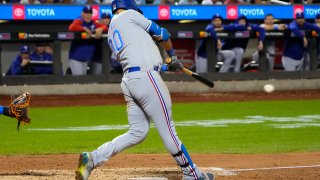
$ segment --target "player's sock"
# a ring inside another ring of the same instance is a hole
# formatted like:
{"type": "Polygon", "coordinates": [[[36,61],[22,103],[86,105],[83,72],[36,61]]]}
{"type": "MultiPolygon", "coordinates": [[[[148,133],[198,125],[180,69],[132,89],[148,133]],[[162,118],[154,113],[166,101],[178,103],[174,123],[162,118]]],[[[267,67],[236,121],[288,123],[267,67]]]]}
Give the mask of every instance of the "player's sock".
{"type": "Polygon", "coordinates": [[[180,151],[177,153],[172,155],[178,164],[181,168],[184,175],[185,176],[189,177],[193,177],[194,179],[198,179],[201,175],[202,173],[195,164],[194,165],[184,145],[182,143],[181,147],[181,151],[180,151]]]}

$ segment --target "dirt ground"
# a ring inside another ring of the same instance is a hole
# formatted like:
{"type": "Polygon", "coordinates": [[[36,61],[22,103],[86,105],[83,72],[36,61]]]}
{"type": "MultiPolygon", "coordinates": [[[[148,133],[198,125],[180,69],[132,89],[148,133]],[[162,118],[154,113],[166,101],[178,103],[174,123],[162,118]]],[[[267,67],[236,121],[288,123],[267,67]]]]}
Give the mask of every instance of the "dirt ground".
{"type": "MultiPolygon", "coordinates": [[[[301,153],[273,154],[191,154],[194,161],[202,170],[215,173],[218,179],[296,179],[312,180],[320,179],[320,152],[303,152],[301,153]]],[[[0,179],[18,180],[23,179],[33,180],[34,179],[73,179],[75,170],[78,162],[78,154],[66,154],[64,155],[39,155],[17,156],[0,156],[0,179]]],[[[170,155],[166,154],[120,154],[92,172],[90,179],[124,179],[142,177],[164,177],[172,180],[181,179],[181,172],[170,155]]],[[[172,99],[173,103],[180,102],[214,102],[237,101],[279,100],[288,99],[320,99],[320,90],[306,90],[302,91],[278,91],[272,93],[254,92],[221,93],[199,94],[172,94],[172,99]]],[[[98,105],[121,104],[125,103],[122,95],[116,94],[110,95],[83,95],[61,96],[32,96],[31,105],[33,107],[77,106],[86,105],[98,105]]],[[[10,97],[4,95],[0,95],[0,104],[4,105],[9,103],[10,97]]]]}

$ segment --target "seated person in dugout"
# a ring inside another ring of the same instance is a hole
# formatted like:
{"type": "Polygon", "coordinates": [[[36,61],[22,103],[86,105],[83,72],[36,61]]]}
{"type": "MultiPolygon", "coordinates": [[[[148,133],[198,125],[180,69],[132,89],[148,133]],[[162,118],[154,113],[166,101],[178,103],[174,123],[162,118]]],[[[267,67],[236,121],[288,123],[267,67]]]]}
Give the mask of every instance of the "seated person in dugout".
{"type": "Polygon", "coordinates": [[[52,54],[45,52],[46,44],[44,43],[36,43],[34,52],[30,55],[30,49],[29,47],[25,45],[20,48],[20,53],[15,58],[12,62],[12,63],[6,75],[37,75],[52,74],[52,64],[53,58],[52,54]]]}

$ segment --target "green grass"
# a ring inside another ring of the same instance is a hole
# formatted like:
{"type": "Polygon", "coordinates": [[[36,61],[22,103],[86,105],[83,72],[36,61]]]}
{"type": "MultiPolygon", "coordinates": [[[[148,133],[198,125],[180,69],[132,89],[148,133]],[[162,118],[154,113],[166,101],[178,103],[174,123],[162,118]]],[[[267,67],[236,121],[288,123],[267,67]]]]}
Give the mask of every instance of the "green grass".
{"type": "MultiPolygon", "coordinates": [[[[60,128],[86,126],[109,125],[127,125],[126,110],[125,104],[120,106],[99,106],[77,107],[41,108],[31,108],[32,125],[22,126],[20,132],[15,131],[16,121],[1,115],[0,124],[1,130],[0,135],[1,141],[0,150],[0,154],[4,155],[23,154],[44,154],[67,153],[78,153],[82,151],[90,151],[96,148],[105,142],[127,131],[125,130],[93,131],[31,131],[27,129],[42,128],[60,128]]],[[[268,120],[260,123],[246,124],[239,123],[235,124],[230,124],[225,127],[207,127],[197,126],[191,127],[177,126],[176,128],[180,138],[191,153],[271,153],[294,152],[320,151],[320,119],[316,119],[311,122],[298,122],[301,123],[311,124],[311,126],[296,128],[276,128],[272,125],[283,124],[295,124],[296,122],[274,122],[268,120]]],[[[209,120],[220,121],[223,119],[240,119],[244,121],[250,116],[285,117],[295,117],[305,115],[320,115],[320,100],[292,100],[288,101],[270,101],[248,102],[204,103],[173,104],[173,116],[176,123],[184,121],[197,120],[209,120]]],[[[127,153],[165,153],[166,151],[155,128],[151,128],[147,139],[141,144],[125,151],[127,153]]]]}

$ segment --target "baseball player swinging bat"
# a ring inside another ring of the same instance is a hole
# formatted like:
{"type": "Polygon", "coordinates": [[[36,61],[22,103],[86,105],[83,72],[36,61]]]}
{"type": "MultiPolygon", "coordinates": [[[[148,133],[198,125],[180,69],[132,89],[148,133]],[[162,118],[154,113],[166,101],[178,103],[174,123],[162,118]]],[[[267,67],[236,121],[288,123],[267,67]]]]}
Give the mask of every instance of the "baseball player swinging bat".
{"type": "MultiPolygon", "coordinates": [[[[201,76],[197,73],[194,72],[184,67],[182,67],[181,71],[182,71],[186,74],[193,77],[194,78],[199,81],[211,88],[215,87],[214,86],[214,83],[206,78],[202,76],[201,76]]],[[[166,63],[169,64],[171,63],[171,58],[167,57],[169,58],[166,58],[166,63]]]]}

